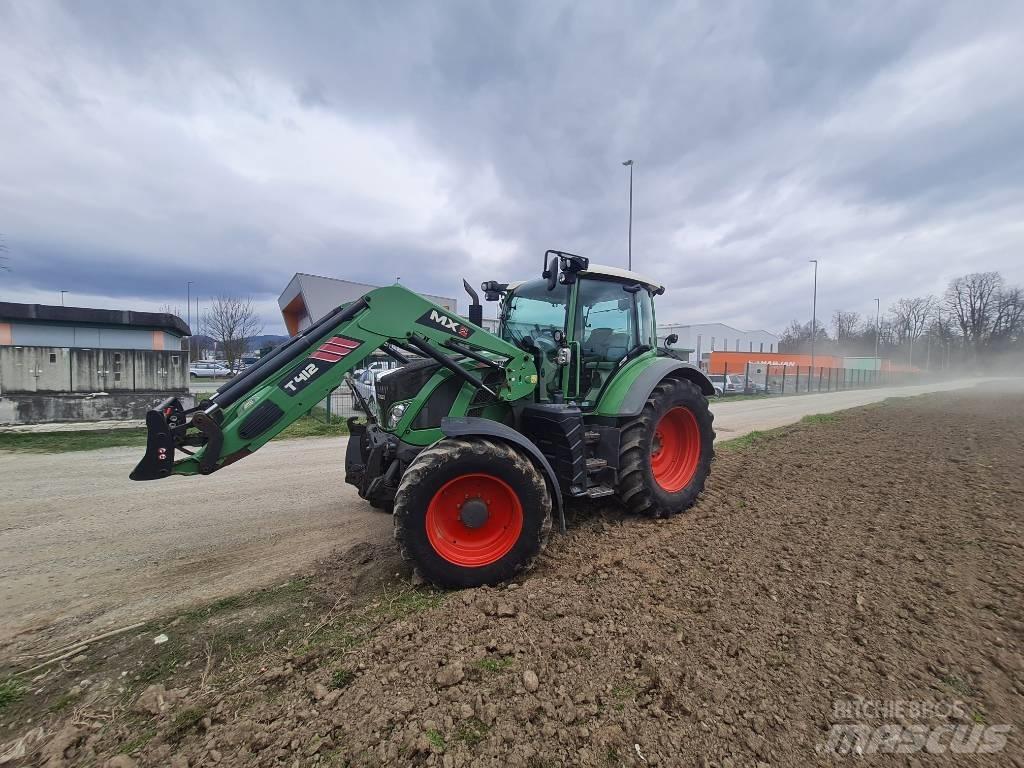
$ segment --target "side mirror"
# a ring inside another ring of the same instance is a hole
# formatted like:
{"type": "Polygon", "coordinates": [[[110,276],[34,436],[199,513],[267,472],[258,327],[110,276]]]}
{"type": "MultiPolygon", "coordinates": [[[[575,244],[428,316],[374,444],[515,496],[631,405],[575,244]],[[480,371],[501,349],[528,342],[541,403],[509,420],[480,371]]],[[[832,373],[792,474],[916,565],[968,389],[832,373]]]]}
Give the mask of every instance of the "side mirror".
{"type": "Polygon", "coordinates": [[[543,276],[547,279],[547,290],[550,291],[554,290],[558,283],[558,273],[559,261],[558,256],[554,256],[549,263],[548,267],[545,271],[543,276]]]}
{"type": "Polygon", "coordinates": [[[665,346],[668,347],[673,345],[678,342],[678,335],[675,333],[670,333],[665,339],[665,346]]]}

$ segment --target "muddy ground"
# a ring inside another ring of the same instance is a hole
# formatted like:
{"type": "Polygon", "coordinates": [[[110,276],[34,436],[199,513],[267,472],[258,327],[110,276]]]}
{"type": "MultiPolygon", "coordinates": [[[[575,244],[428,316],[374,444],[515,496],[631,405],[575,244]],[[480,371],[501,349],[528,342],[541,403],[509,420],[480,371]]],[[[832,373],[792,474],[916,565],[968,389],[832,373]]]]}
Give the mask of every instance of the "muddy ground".
{"type": "Polygon", "coordinates": [[[320,563],[317,572],[100,640],[56,663],[25,673],[48,657],[12,659],[0,677],[0,737],[13,765],[331,765],[546,766],[569,765],[829,765],[854,760],[827,751],[831,747],[910,752],[874,756],[875,764],[922,765],[950,759],[953,748],[987,752],[966,758],[968,765],[1024,765],[1024,618],[1021,518],[1024,502],[1024,396],[974,391],[894,401],[829,416],[722,447],[706,495],[691,513],[660,523],[622,517],[614,508],[576,509],[570,535],[556,538],[536,570],[509,588],[443,593],[411,587],[391,545],[364,545],[320,563]],[[868,729],[860,742],[835,742],[835,727],[868,729]]]}

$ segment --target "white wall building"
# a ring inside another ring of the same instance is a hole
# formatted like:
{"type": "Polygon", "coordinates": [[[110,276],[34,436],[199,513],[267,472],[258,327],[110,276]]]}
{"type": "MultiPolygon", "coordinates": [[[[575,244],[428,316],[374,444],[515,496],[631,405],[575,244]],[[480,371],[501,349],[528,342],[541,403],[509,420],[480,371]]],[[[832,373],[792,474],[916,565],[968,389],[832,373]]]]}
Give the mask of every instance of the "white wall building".
{"type": "MultiPolygon", "coordinates": [[[[380,286],[365,284],[339,279],[300,273],[296,273],[279,297],[279,305],[289,334],[294,335],[308,327],[314,322],[340,305],[356,300],[368,292],[380,286]]],[[[453,312],[457,312],[457,301],[451,298],[422,294],[427,299],[453,312]]]]}
{"type": "Polygon", "coordinates": [[[684,325],[671,323],[657,325],[658,345],[664,344],[664,338],[673,333],[677,334],[679,339],[673,348],[691,351],[690,362],[695,363],[709,360],[711,351],[750,352],[774,353],[778,351],[779,335],[764,330],[744,331],[722,323],[713,323],[684,325]]]}

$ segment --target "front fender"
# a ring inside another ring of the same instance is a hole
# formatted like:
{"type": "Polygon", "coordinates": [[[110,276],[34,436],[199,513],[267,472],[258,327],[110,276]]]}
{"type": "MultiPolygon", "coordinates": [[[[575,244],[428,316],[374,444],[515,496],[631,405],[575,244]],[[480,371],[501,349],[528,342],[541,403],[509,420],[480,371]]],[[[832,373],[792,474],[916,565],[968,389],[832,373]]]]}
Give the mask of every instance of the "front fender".
{"type": "Polygon", "coordinates": [[[666,377],[682,378],[691,381],[698,386],[706,397],[714,396],[715,392],[714,386],[708,377],[696,366],[690,363],[667,357],[656,358],[641,358],[616,374],[616,379],[602,395],[595,409],[596,415],[615,417],[631,417],[639,415],[652,391],[666,377]]]}
{"type": "Polygon", "coordinates": [[[440,430],[446,437],[490,437],[502,440],[523,449],[545,473],[558,516],[561,533],[566,533],[566,524],[560,487],[557,476],[547,459],[536,444],[513,428],[491,419],[476,417],[444,417],[441,421],[440,430]]]}

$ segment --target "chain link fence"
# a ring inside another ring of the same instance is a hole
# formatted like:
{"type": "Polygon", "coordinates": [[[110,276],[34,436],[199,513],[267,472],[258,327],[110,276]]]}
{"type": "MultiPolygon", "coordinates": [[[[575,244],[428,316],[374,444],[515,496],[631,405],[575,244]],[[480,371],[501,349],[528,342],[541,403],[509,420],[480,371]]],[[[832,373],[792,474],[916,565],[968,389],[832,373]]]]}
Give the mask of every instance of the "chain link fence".
{"type": "Polygon", "coordinates": [[[722,374],[711,374],[712,381],[723,395],[750,395],[775,396],[830,392],[893,386],[906,386],[924,383],[926,374],[922,371],[897,371],[810,366],[761,365],[748,363],[741,370],[732,370],[726,365],[722,374]]]}

